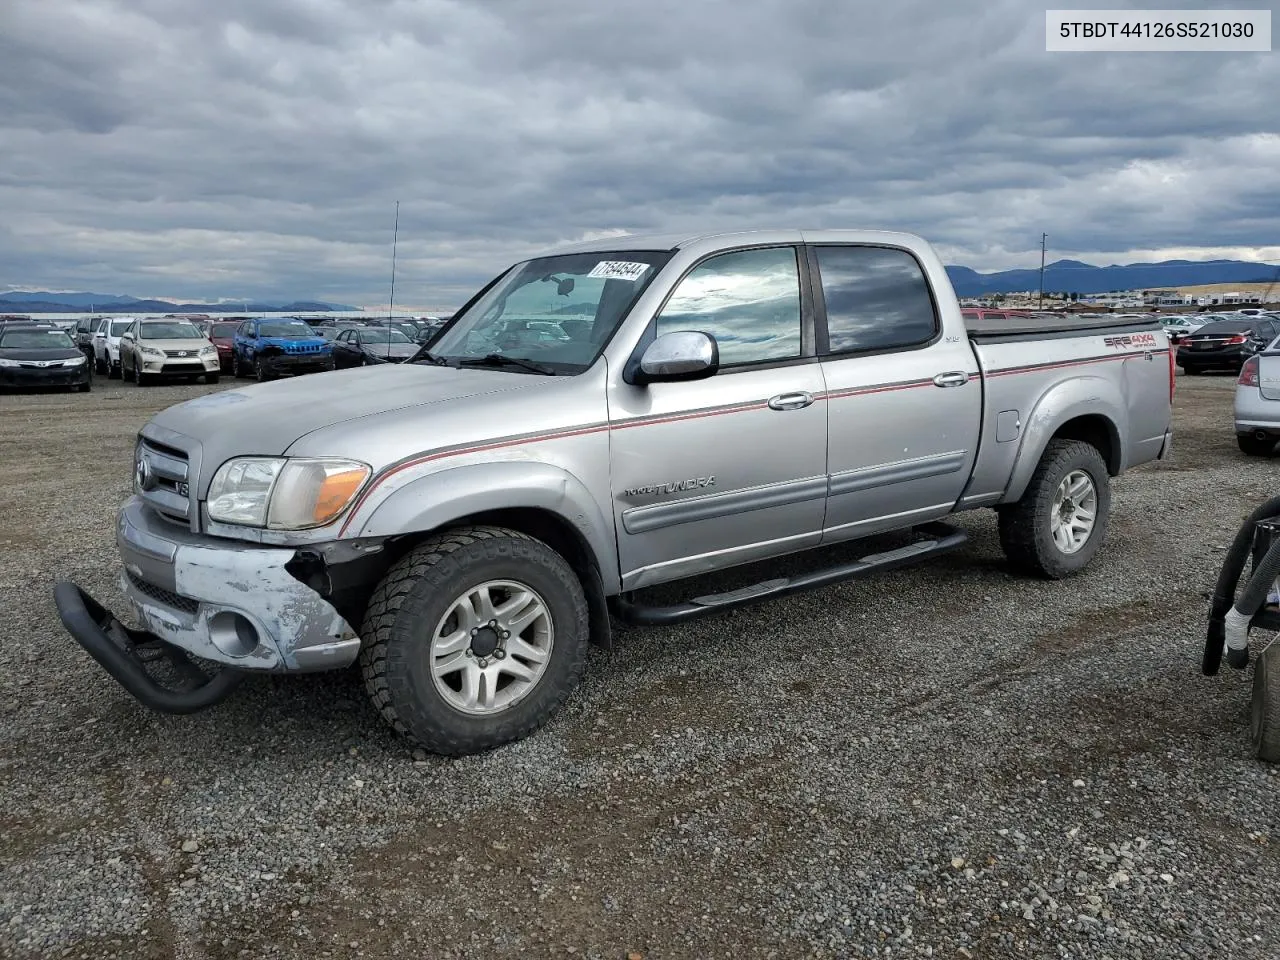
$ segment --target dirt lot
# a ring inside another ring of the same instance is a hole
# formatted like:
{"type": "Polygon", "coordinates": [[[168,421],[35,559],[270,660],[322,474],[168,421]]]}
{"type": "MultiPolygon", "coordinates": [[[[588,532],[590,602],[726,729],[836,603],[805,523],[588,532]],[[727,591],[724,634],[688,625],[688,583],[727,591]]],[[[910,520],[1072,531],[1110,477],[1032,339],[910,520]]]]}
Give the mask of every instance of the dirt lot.
{"type": "Polygon", "coordinates": [[[540,735],[486,756],[453,762],[412,754],[380,723],[354,675],[252,681],[222,707],[188,719],[154,716],[131,701],[63,634],[50,601],[53,581],[69,577],[116,604],[113,514],[128,489],[132,437],[150,414],[176,401],[230,385],[138,388],[99,381],[90,395],[0,396],[0,955],[64,957],[700,957],[1276,957],[1280,775],[1247,755],[1247,675],[1199,676],[1206,592],[1239,518],[1276,487],[1276,464],[1240,456],[1230,429],[1231,378],[1180,379],[1174,461],[1137,470],[1118,481],[1107,549],[1084,576],[1061,585],[1014,579],[1005,571],[990,514],[963,517],[972,543],[932,567],[836,587],[677,628],[626,631],[613,653],[593,652],[584,686],[540,735]]]}

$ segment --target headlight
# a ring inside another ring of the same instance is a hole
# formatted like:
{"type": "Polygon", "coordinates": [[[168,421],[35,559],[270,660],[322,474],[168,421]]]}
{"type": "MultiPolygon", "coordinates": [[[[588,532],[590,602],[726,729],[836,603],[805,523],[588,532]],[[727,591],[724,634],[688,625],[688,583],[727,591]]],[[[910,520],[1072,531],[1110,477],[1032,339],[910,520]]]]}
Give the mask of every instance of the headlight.
{"type": "Polygon", "coordinates": [[[371,473],[367,465],[346,459],[256,458],[234,458],[218,468],[210,487],[207,506],[210,519],[219,522],[276,529],[302,529],[321,526],[333,521],[348,507],[371,473]]]}
{"type": "Polygon", "coordinates": [[[218,352],[216,346],[210,345],[200,349],[199,354],[201,356],[216,356],[218,352]]]}
{"type": "Polygon", "coordinates": [[[148,346],[140,346],[139,351],[145,356],[164,357],[165,355],[162,350],[148,346]]]}
{"type": "Polygon", "coordinates": [[[69,359],[63,362],[63,367],[73,367],[82,365],[86,362],[86,358],[83,356],[79,356],[81,357],[69,359]]]}

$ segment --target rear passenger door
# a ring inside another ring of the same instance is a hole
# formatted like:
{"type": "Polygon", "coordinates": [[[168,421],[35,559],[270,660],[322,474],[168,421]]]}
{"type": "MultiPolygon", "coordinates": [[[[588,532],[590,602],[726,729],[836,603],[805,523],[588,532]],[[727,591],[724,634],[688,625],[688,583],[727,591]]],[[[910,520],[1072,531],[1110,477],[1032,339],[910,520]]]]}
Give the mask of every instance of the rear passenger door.
{"type": "MultiPolygon", "coordinates": [[[[971,347],[963,332],[944,337],[938,304],[919,261],[905,248],[862,245],[815,245],[807,249],[815,294],[817,346],[827,390],[829,487],[823,541],[847,539],[945,515],[959,498],[972,470],[981,424],[981,384],[971,347]]],[[[958,314],[953,329],[961,329],[958,314]]]]}

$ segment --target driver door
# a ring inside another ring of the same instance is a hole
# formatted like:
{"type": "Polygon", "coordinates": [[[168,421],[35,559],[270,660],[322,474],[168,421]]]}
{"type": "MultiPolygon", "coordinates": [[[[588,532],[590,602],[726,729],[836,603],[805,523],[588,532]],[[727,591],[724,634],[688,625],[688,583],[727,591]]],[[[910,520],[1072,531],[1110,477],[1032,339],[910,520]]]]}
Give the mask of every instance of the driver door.
{"type": "Polygon", "coordinates": [[[811,361],[813,345],[804,317],[796,247],[776,246],[719,253],[697,264],[679,283],[654,321],[656,336],[682,330],[702,331],[716,338],[721,365],[717,375],[703,380],[632,385],[620,381],[610,388],[609,403],[612,498],[624,589],[628,590],[817,545],[821,535],[826,497],[826,408],[821,365],[811,361]]]}

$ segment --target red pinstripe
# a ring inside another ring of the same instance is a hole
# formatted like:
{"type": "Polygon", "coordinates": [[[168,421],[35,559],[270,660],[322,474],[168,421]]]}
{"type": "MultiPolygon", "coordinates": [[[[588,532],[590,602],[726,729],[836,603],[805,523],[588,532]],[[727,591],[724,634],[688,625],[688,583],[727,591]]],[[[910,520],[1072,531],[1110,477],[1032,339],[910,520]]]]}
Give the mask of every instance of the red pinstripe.
{"type": "MultiPolygon", "coordinates": [[[[406,470],[423,464],[450,457],[484,452],[518,445],[583,436],[610,430],[619,430],[714,417],[769,408],[767,401],[758,401],[726,407],[618,422],[499,440],[477,445],[436,452],[417,457],[390,468],[378,476],[359,496],[347,514],[339,533],[340,538],[346,533],[358,512],[368,501],[373,492],[386,480],[406,470]]],[[[970,375],[976,379],[1032,373],[1120,360],[1133,356],[1168,353],[1168,349],[1148,351],[1130,351],[1113,355],[1052,363],[1008,368],[970,375]]],[[[892,384],[876,385],[819,393],[814,400],[825,401],[933,386],[931,378],[892,384]]]]}

